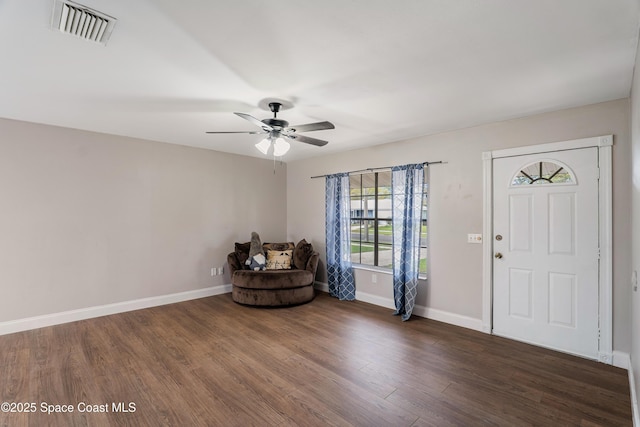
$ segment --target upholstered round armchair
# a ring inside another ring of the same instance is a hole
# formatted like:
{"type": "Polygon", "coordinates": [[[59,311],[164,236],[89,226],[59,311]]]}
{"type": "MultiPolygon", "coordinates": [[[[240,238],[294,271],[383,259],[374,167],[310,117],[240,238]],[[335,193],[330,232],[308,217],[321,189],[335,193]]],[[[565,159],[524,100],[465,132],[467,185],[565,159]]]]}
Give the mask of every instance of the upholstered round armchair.
{"type": "Polygon", "coordinates": [[[249,257],[249,243],[236,243],[234,252],[230,253],[227,258],[232,284],[232,297],[235,302],[242,304],[256,306],[286,306],[306,303],[312,301],[315,295],[313,287],[319,259],[319,254],[313,250],[313,246],[303,239],[295,246],[293,242],[281,243],[264,243],[263,247],[267,260],[267,269],[258,271],[250,270],[246,262],[249,257]],[[285,259],[290,255],[291,260],[288,264],[285,259]],[[277,256],[279,261],[269,262],[277,256]]]}

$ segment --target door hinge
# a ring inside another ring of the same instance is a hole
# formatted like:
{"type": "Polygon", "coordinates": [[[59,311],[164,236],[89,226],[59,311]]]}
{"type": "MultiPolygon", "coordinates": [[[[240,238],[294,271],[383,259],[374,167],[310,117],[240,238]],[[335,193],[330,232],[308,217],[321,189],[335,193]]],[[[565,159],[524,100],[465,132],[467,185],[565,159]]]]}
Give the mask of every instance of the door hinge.
{"type": "Polygon", "coordinates": [[[597,253],[597,259],[600,260],[601,258],[601,252],[600,248],[598,248],[597,253]]]}

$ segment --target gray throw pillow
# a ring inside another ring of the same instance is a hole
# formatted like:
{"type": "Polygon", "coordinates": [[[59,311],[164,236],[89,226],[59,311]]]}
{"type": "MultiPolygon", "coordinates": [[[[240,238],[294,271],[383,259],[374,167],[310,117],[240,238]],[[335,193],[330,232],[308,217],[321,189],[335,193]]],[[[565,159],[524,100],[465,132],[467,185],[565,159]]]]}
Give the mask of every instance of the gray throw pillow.
{"type": "Polygon", "coordinates": [[[305,240],[307,239],[302,239],[295,247],[293,253],[293,263],[296,268],[301,270],[305,269],[308,261],[314,251],[312,245],[305,240]]]}

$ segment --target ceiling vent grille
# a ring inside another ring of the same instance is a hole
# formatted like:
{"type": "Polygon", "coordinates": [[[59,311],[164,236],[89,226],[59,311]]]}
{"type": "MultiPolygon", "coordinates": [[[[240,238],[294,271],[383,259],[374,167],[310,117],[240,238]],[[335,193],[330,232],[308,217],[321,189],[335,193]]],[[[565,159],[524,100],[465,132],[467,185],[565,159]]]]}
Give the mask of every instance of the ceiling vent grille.
{"type": "Polygon", "coordinates": [[[52,18],[52,27],[64,33],[72,35],[82,39],[106,45],[117,20],[112,17],[71,1],[55,0],[52,18]]]}

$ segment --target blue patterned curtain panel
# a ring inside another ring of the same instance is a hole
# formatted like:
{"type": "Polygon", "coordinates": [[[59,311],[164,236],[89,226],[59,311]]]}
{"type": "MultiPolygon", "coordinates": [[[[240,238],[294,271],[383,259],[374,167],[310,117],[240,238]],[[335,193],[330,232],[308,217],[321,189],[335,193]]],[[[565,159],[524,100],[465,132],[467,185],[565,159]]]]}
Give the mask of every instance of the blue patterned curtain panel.
{"type": "Polygon", "coordinates": [[[401,315],[403,322],[409,319],[414,307],[417,290],[419,270],[421,220],[424,177],[423,163],[392,167],[392,193],[393,207],[392,218],[393,250],[393,275],[394,297],[396,310],[394,315],[401,315]]]}
{"type": "Polygon", "coordinates": [[[329,294],[342,300],[355,300],[355,283],[350,255],[351,247],[349,177],[348,173],[343,173],[326,176],[326,193],[325,197],[326,207],[326,256],[329,294]]]}

